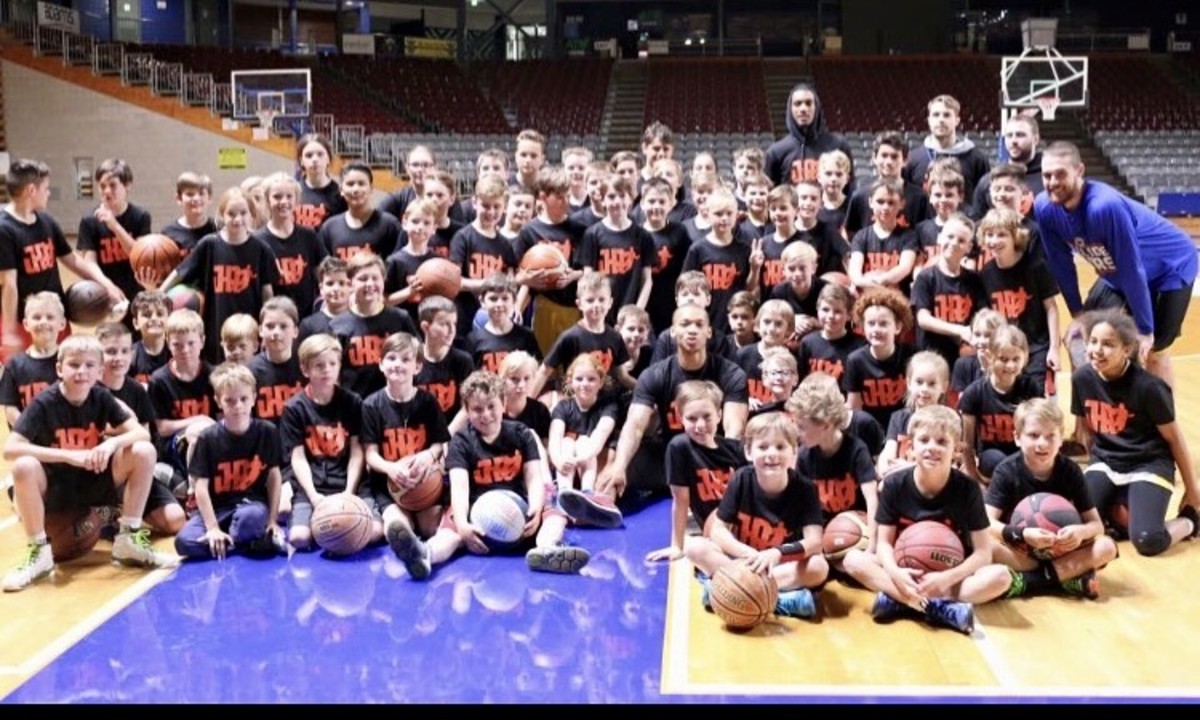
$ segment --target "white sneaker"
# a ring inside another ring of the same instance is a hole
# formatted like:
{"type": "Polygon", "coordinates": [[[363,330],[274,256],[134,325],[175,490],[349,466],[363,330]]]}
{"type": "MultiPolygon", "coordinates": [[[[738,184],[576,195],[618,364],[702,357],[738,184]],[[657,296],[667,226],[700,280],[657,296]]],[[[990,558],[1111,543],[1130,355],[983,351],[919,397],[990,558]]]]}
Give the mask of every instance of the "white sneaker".
{"type": "Polygon", "coordinates": [[[113,543],[112,554],[113,559],[125,565],[148,568],[173,568],[179,565],[180,560],[178,556],[161,553],[154,550],[150,543],[150,530],[144,527],[134,531],[124,528],[120,531],[113,543]]]}
{"type": "Polygon", "coordinates": [[[15,569],[4,576],[2,589],[6,592],[14,592],[22,590],[38,579],[52,573],[55,568],[51,546],[48,542],[29,542],[26,548],[26,556],[22,563],[15,569]]]}

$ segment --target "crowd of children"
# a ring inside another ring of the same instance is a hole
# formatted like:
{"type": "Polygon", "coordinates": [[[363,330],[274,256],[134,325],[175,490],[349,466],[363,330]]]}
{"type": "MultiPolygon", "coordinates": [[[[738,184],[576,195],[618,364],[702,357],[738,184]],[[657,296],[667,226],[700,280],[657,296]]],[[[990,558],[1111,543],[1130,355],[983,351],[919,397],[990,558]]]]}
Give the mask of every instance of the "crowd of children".
{"type": "Polygon", "coordinates": [[[415,581],[462,552],[491,552],[469,510],[484,491],[510,489],[528,505],[521,547],[531,570],[576,573],[589,562],[588,550],[563,543],[568,524],[618,528],[636,500],[671,494],[670,542],[647,560],[691,559],[708,595],[711,573],[734,561],[775,577],[781,614],[812,618],[831,574],[877,593],[871,614],[880,622],[911,615],[970,633],[975,603],[1047,589],[1096,598],[1096,572],[1118,555],[1113,537],[1125,532],[1139,553],[1151,556],[1200,533],[1200,495],[1167,383],[1139,367],[1139,328],[1117,310],[1086,316],[1081,328],[1087,350],[1072,377],[1071,413],[1092,460],[1083,470],[1064,455],[1064,417],[1054,397],[1062,325],[1035,222],[1022,215],[1023,165],[994,167],[955,139],[959,105],[946,95],[929,103],[931,134],[915,163],[900,135],[881,132],[873,148],[874,181],[855,190],[849,157],[826,130],[816,92],[802,84],[789,103],[788,130],[811,141],[734,152],[735,181],[727,185],[704,152],[683,177],[670,129],[656,122],[645,131],[641,151],[598,161],[586,147],[563,150],[561,167],[546,165],[545,138],[530,129],[518,135],[512,174],[503,151],[481,152],[473,197],[458,200],[455,180],[424,146],[408,152],[409,187],[374,206],[372,169],[351,161],[331,175],[331,148],[319,135],[297,141],[297,177],[279,173],[223,191],[210,218],[211,183],[192,171],[179,176],[176,196],[184,214],[160,230],[177,242],[185,258],[165,279],[134,271],[127,259],[135,241],[153,229],[149,213],[128,201],[133,172],[121,159],[105,160],[95,174],[103,203],[81,221],[75,250],[47,212],[48,168],[35,161],[13,161],[7,180],[12,201],[0,215],[0,276],[5,364],[0,397],[10,429],[11,496],[29,542],[25,558],[2,580],[5,591],[21,590],[54,569],[44,523],[48,513],[112,507],[114,559],[147,568],[244,552],[263,556],[314,549],[313,510],[330,494],[356,495],[372,510],[371,542],[387,543],[415,581]],[[951,570],[923,573],[897,565],[894,548],[901,530],[922,519],[942,522],[961,538],[966,559],[951,570]],[[98,281],[119,305],[95,334],[69,335],[56,258],[80,277],[98,281]],[[1056,533],[1009,524],[1016,503],[1035,491],[1057,492],[1075,504],[1083,520],[1056,533]],[[823,524],[848,509],[868,513],[868,544],[831,563],[820,553],[823,524]],[[462,271],[457,297],[426,296],[416,270],[438,256],[462,271]],[[426,511],[406,510],[395,500],[435,471],[445,475],[442,497],[426,511]],[[556,247],[567,264],[557,269],[523,270],[520,260],[537,244],[556,247]],[[186,284],[203,297],[202,310],[177,309],[166,291],[186,284]],[[1178,469],[1185,490],[1177,519],[1165,520],[1178,469]],[[152,548],[149,531],[173,535],[177,556],[152,548]],[[1129,508],[1122,527],[1110,515],[1116,502],[1129,508]]]}

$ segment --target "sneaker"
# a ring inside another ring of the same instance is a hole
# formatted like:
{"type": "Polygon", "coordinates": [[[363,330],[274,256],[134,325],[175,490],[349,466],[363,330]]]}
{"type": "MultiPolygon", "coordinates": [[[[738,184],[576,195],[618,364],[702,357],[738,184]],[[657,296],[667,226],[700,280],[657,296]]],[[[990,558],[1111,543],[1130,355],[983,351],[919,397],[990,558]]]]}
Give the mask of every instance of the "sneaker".
{"type": "Polygon", "coordinates": [[[974,616],[972,604],[964,602],[957,602],[944,599],[928,599],[925,609],[925,616],[931,623],[954,629],[968,635],[972,634],[974,629],[974,616]]]}
{"type": "Polygon", "coordinates": [[[94,510],[99,519],[101,527],[100,533],[100,537],[105,540],[112,541],[118,533],[120,528],[120,508],[112,506],[96,506],[94,510]]]}
{"type": "Polygon", "coordinates": [[[386,530],[386,536],[389,546],[398,559],[403,562],[408,573],[413,580],[426,580],[430,575],[432,570],[431,555],[429,549],[407,525],[401,522],[395,521],[388,524],[386,530]]]}
{"type": "Polygon", "coordinates": [[[243,551],[245,555],[255,558],[270,558],[278,556],[282,554],[286,556],[286,541],[274,533],[269,533],[254,539],[245,544],[243,551]]]}
{"type": "Polygon", "coordinates": [[[1060,586],[1066,595],[1085,598],[1091,600],[1096,600],[1100,598],[1098,578],[1097,573],[1093,570],[1089,570],[1078,577],[1063,581],[1060,581],[1060,586]]]}
{"type": "Polygon", "coordinates": [[[806,588],[802,588],[797,590],[780,592],[778,598],[774,614],[787,617],[802,618],[811,618],[816,616],[815,600],[812,591],[806,588]]]}
{"type": "Polygon", "coordinates": [[[892,598],[884,592],[878,592],[871,609],[871,615],[875,622],[880,623],[888,623],[901,618],[909,614],[910,608],[892,598]]]}
{"type": "Polygon", "coordinates": [[[178,556],[165,554],[154,550],[150,542],[150,532],[148,528],[143,527],[136,530],[122,528],[113,543],[112,558],[123,565],[147,568],[173,568],[179,565],[180,560],[178,556]]]}
{"type": "Polygon", "coordinates": [[[577,573],[590,561],[590,553],[584,548],[560,545],[551,547],[536,547],[526,552],[526,561],[529,568],[534,571],[570,574],[577,573]]]}
{"type": "Polygon", "coordinates": [[[711,598],[711,580],[705,577],[700,580],[701,586],[701,602],[703,607],[706,612],[713,613],[711,598]]]}
{"type": "Polygon", "coordinates": [[[597,496],[585,493],[572,489],[567,489],[560,492],[558,498],[559,504],[563,511],[574,521],[578,524],[602,528],[619,528],[623,523],[623,517],[620,511],[614,506],[606,503],[597,496]]]}
{"type": "Polygon", "coordinates": [[[31,542],[27,544],[25,558],[18,567],[4,576],[3,581],[3,591],[8,592],[14,592],[22,590],[38,579],[52,573],[55,567],[51,548],[48,542],[31,542]]]}
{"type": "Polygon", "coordinates": [[[1200,511],[1198,511],[1196,506],[1190,505],[1183,505],[1179,511],[1178,516],[1190,520],[1193,525],[1193,530],[1190,539],[1194,539],[1200,536],[1200,511]]]}

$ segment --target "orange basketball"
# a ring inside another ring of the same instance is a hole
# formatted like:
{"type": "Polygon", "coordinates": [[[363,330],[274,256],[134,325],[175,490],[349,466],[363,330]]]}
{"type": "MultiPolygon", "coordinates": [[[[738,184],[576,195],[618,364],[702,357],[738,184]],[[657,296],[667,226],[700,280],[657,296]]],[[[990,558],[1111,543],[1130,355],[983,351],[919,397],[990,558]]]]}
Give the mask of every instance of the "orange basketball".
{"type": "Polygon", "coordinates": [[[461,289],[462,277],[460,267],[445,258],[432,258],[423,262],[414,275],[421,283],[421,297],[427,297],[436,295],[452,299],[458,295],[461,289]]]}
{"type": "Polygon", "coordinates": [[[69,561],[87,555],[100,539],[103,522],[99,512],[94,508],[77,508],[72,510],[46,514],[44,521],[44,528],[51,546],[53,559],[57,562],[69,561]]]}
{"type": "Polygon", "coordinates": [[[711,602],[713,610],[725,623],[727,628],[736,631],[749,630],[761,623],[774,612],[778,598],[778,585],[772,576],[755,573],[743,562],[728,563],[716,571],[711,580],[711,602]]]}
{"type": "Polygon", "coordinates": [[[851,280],[847,274],[843,272],[831,271],[821,276],[823,280],[827,282],[841,285],[847,289],[854,291],[855,289],[851,280]]]}
{"type": "MultiPolygon", "coordinates": [[[[527,271],[540,270],[565,270],[568,266],[568,262],[560,250],[554,245],[547,243],[540,243],[531,247],[522,257],[520,263],[520,268],[527,271]]],[[[538,289],[549,289],[553,288],[559,273],[550,273],[539,282],[530,285],[538,289]]]]}
{"type": "Polygon", "coordinates": [[[155,284],[161,283],[173,271],[177,268],[183,257],[182,251],[178,244],[168,236],[160,234],[148,234],[137,239],[129,254],[129,262],[136,275],[147,270],[153,274],[155,284]]]}
{"type": "Polygon", "coordinates": [[[957,534],[950,528],[937,521],[928,520],[915,523],[902,531],[896,541],[894,548],[896,564],[903,568],[919,569],[928,572],[937,572],[959,565],[965,558],[964,547],[957,534]]]}
{"type": "Polygon", "coordinates": [[[868,526],[868,519],[866,513],[862,511],[846,511],[832,518],[825,528],[823,539],[823,551],[827,559],[832,561],[841,560],[851,549],[860,549],[865,550],[869,544],[868,526]]]}
{"type": "Polygon", "coordinates": [[[189,309],[193,310],[199,313],[203,313],[204,297],[203,293],[193,287],[186,285],[175,285],[167,291],[167,295],[172,304],[172,310],[189,309]]]}
{"type": "Polygon", "coordinates": [[[312,511],[311,526],[313,536],[318,545],[331,555],[351,555],[365,548],[370,538],[373,514],[366,502],[361,498],[343,493],[338,493],[321,499],[312,511]]]}
{"type": "Polygon", "coordinates": [[[95,325],[107,319],[115,303],[110,297],[103,286],[93,280],[79,280],[70,286],[66,293],[65,309],[68,321],[82,325],[95,325]]]}
{"type": "Polygon", "coordinates": [[[441,499],[444,487],[444,477],[439,467],[435,468],[413,487],[406,490],[396,486],[389,481],[388,486],[389,493],[402,509],[412,512],[419,512],[435,505],[441,499]]]}

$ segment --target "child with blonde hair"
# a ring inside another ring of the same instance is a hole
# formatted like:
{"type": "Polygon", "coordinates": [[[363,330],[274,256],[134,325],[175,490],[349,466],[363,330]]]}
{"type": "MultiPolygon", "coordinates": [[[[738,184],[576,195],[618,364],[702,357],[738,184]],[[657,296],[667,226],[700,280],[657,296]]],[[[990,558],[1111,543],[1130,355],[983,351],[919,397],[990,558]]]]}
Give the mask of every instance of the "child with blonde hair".
{"type": "Polygon", "coordinates": [[[881,478],[901,468],[911,466],[914,460],[911,454],[911,439],[908,434],[908,425],[914,412],[923,407],[944,403],[949,381],[949,369],[944,359],[935,352],[924,350],[916,353],[908,363],[906,378],[906,406],[896,411],[891,415],[886,431],[886,441],[877,461],[876,469],[881,478]]]}

